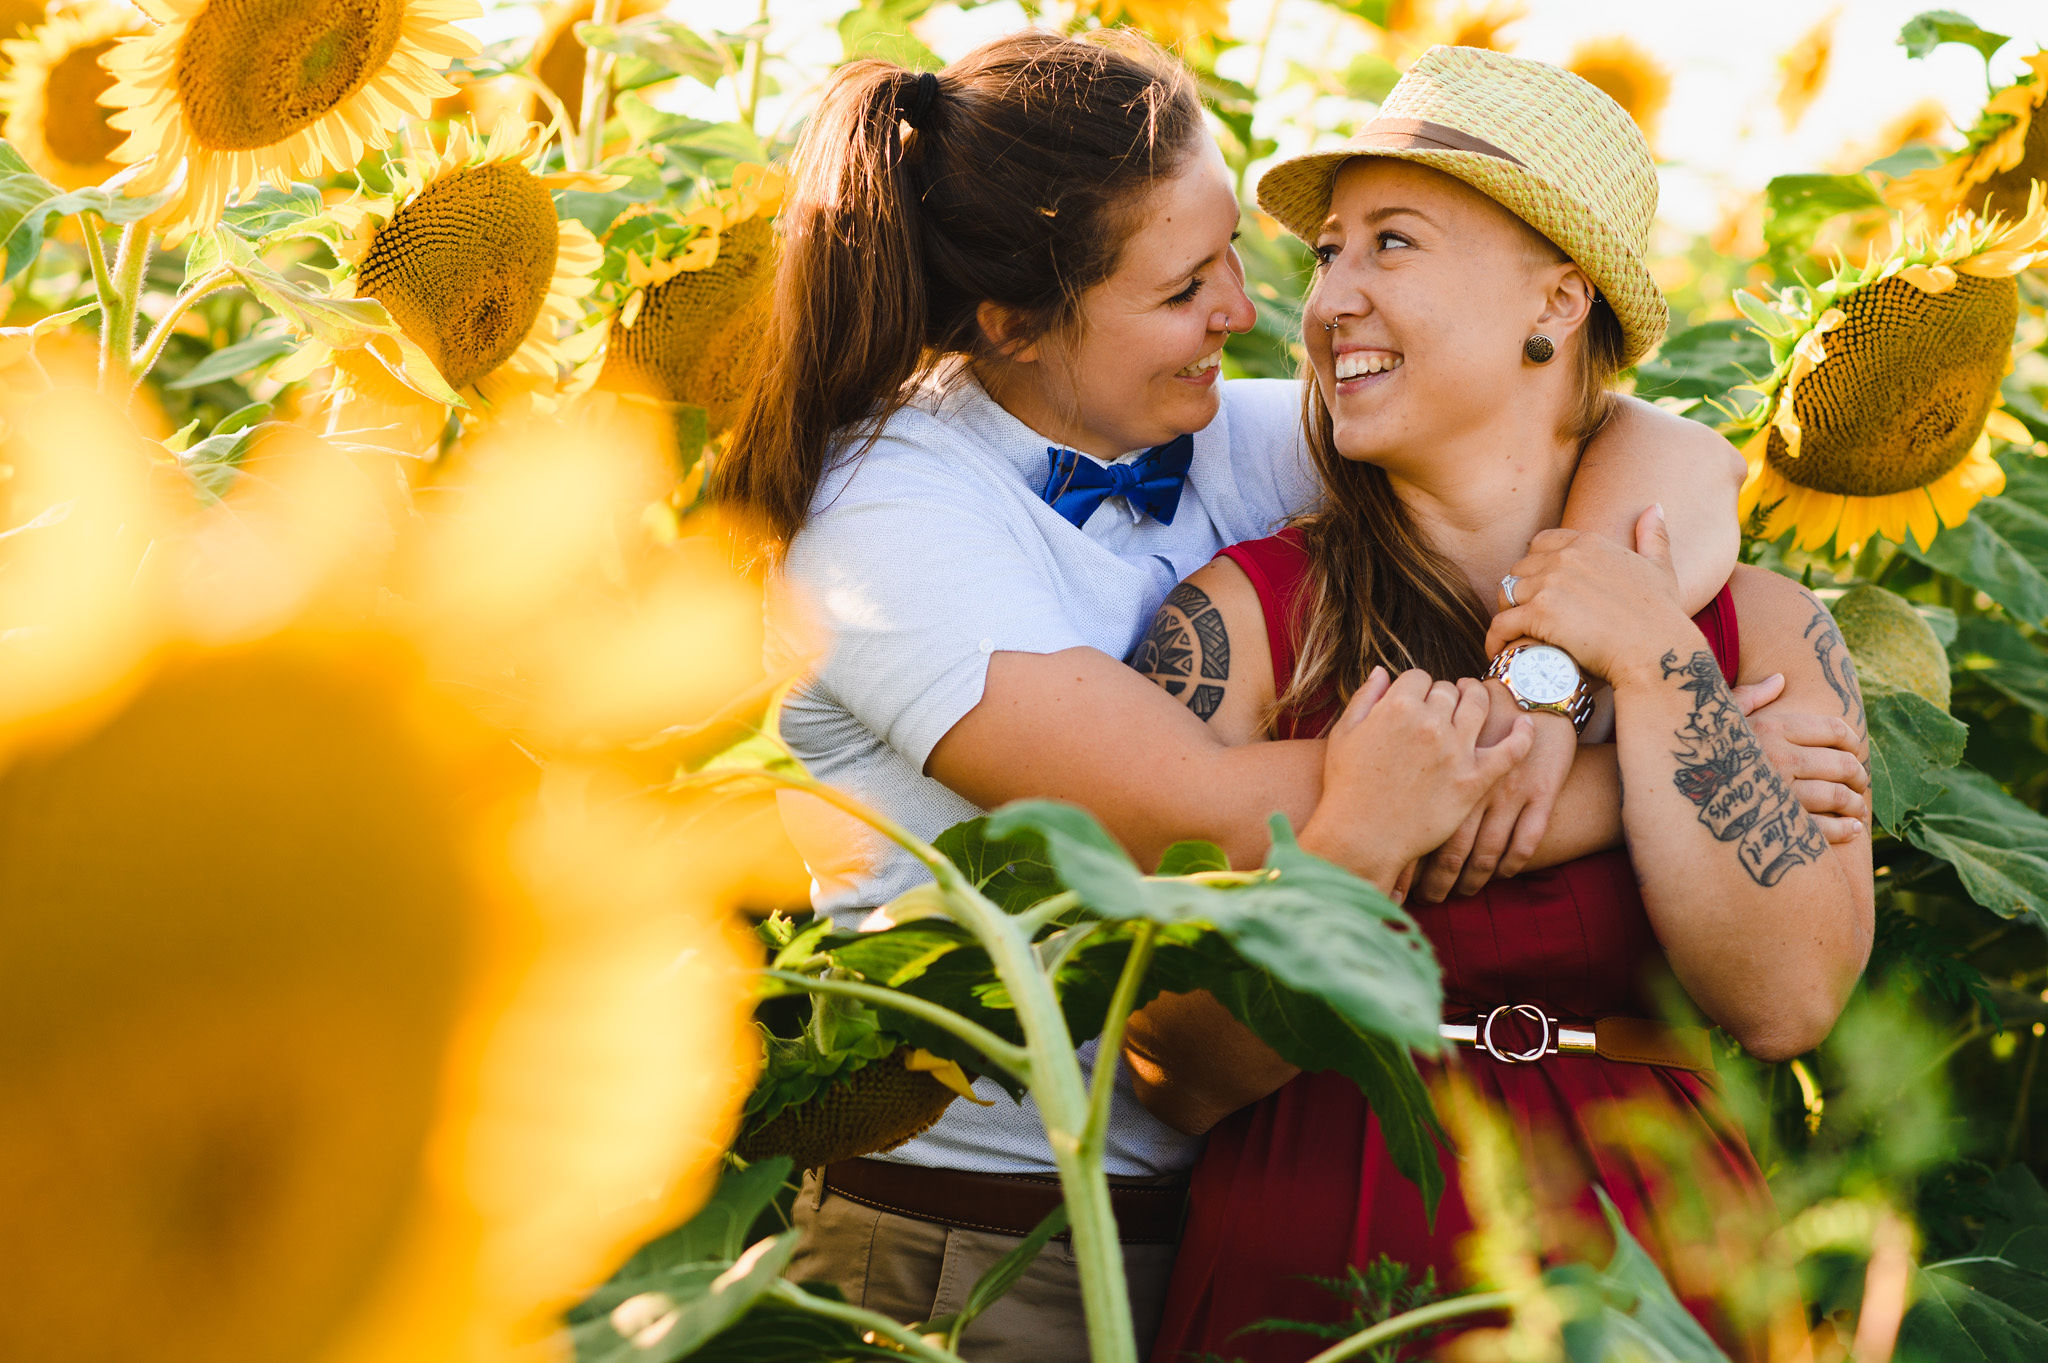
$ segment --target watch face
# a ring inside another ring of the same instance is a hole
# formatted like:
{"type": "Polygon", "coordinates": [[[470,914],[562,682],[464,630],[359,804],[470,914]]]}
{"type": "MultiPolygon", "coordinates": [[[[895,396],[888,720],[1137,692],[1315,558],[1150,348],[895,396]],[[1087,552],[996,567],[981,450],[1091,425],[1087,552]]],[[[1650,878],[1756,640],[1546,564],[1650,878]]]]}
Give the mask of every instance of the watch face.
{"type": "Polygon", "coordinates": [[[1523,700],[1533,704],[1552,705],[1564,703],[1579,686],[1580,675],[1577,665],[1565,651],[1546,645],[1534,645],[1520,650],[1509,661],[1506,678],[1513,691],[1523,700]]]}

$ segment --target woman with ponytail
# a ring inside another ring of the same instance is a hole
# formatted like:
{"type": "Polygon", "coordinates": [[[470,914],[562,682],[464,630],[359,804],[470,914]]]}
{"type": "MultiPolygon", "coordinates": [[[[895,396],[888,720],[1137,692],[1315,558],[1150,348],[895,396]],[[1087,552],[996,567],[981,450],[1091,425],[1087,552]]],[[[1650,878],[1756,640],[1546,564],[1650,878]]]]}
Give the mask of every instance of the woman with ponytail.
{"type": "MultiPolygon", "coordinates": [[[[1614,841],[1612,817],[1545,833],[1549,807],[1575,766],[1571,742],[1536,747],[1525,716],[1490,748],[1475,739],[1488,693],[1474,681],[1435,699],[1457,723],[1387,710],[1331,739],[1225,746],[1203,721],[1220,693],[1204,673],[1160,689],[1123,661],[1142,647],[1154,675],[1189,657],[1186,638],[1144,633],[1168,593],[1227,544],[1265,536],[1317,498],[1295,381],[1220,381],[1223,343],[1254,322],[1233,240],[1240,208],[1188,74],[1142,38],[1025,32],[990,43],[935,74],[855,61],[827,89],[796,150],[764,357],[717,477],[721,500],[756,523],[783,590],[823,632],[826,652],[781,708],[782,738],[809,769],[926,838],[1014,798],[1051,797],[1086,806],[1142,861],[1183,837],[1211,838],[1241,864],[1258,864],[1275,810],[1295,821],[1304,844],[1342,861],[1392,805],[1451,844],[1423,873],[1430,884],[1555,863],[1614,841]],[[1366,757],[1399,752],[1430,781],[1387,783],[1366,757]]],[[[834,1281],[854,1301],[909,1321],[939,1317],[1059,1199],[1038,1113],[982,1083],[989,1106],[955,1105],[932,1129],[892,1151],[812,1173],[797,1210],[809,1234],[791,1273],[834,1281]]],[[[1621,539],[1651,501],[1670,507],[1677,575],[1692,609],[1709,601],[1733,565],[1740,458],[1707,429],[1624,398],[1588,445],[1562,518],[1567,526],[1621,539]]],[[[1140,1341],[1156,1327],[1178,1234],[1182,1184],[1198,1145],[1141,1107],[1125,1072],[1117,1083],[1107,1146],[1140,1341]]],[[[851,924],[926,877],[916,861],[806,800],[785,796],[785,817],[814,874],[816,908],[851,924]]],[[[1087,1356],[1073,1261],[1057,1241],[962,1340],[968,1357],[1044,1363],[1087,1356]]],[[[1189,638],[1203,635],[1206,603],[1179,590],[1189,638]]]]}

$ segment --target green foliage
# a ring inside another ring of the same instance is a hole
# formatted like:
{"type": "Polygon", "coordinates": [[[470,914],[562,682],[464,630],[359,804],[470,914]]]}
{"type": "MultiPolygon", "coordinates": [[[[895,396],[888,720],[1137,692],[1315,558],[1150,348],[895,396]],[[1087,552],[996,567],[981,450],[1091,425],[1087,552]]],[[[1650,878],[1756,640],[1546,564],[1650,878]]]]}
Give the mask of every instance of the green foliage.
{"type": "Polygon", "coordinates": [[[1897,39],[1911,58],[1923,58],[1937,46],[1946,43],[1957,43],[1974,49],[1988,62],[1997,50],[2010,40],[2009,36],[1988,32],[1960,13],[1948,10],[1926,11],[1908,20],[1897,39]]]}
{"type": "Polygon", "coordinates": [[[12,280],[39,257],[50,219],[91,213],[107,224],[125,224],[145,218],[169,200],[170,191],[147,197],[130,197],[120,192],[120,183],[134,176],[125,170],[104,185],[66,192],[36,174],[10,144],[0,139],[0,245],[4,245],[4,264],[0,264],[0,285],[12,280]]]}

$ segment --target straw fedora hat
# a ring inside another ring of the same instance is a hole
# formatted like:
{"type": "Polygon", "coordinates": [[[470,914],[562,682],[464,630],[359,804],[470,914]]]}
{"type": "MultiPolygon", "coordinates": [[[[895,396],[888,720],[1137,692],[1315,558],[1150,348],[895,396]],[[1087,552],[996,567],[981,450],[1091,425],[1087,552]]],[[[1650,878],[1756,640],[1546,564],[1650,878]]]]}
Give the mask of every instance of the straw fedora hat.
{"type": "Polygon", "coordinates": [[[1425,52],[1392,89],[1375,117],[1344,147],[1283,160],[1264,173],[1257,190],[1260,206],[1295,235],[1312,242],[1326,214],[1337,168],[1357,155],[1414,161],[1452,175],[1502,204],[1558,246],[1586,273],[1613,309],[1625,337],[1625,364],[1634,364],[1664,336],[1667,307],[1643,260],[1658,199],[1657,173],[1645,138],[1626,112],[1599,88],[1562,68],[1489,50],[1438,45],[1425,52]]]}

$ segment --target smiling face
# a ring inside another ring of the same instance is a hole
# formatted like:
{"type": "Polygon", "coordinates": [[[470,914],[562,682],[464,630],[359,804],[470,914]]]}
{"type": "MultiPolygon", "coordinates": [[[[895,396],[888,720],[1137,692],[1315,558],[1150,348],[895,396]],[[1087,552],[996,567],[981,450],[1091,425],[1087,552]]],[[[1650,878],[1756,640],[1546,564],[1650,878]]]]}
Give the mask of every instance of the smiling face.
{"type": "Polygon", "coordinates": [[[1240,211],[1228,171],[1215,142],[1205,135],[1178,170],[1155,183],[1135,208],[1136,224],[1110,276],[1082,293],[1075,325],[1014,348],[1007,358],[980,366],[983,381],[1002,405],[1046,437],[1104,459],[1162,443],[1210,424],[1219,409],[1220,352],[1230,332],[1250,329],[1255,313],[1244,287],[1243,267],[1232,244],[1240,211]]]}
{"type": "Polygon", "coordinates": [[[1494,201],[1455,178],[1421,165],[1385,158],[1354,158],[1335,177],[1328,216],[1314,241],[1318,272],[1305,309],[1304,339],[1321,396],[1331,412],[1338,452],[1412,477],[1435,458],[1475,437],[1513,439],[1555,430],[1575,385],[1568,357],[1593,298],[1589,281],[1539,234],[1494,201]],[[1524,360],[1523,343],[1538,330],[1554,338],[1559,359],[1545,367],[1524,360]]]}

